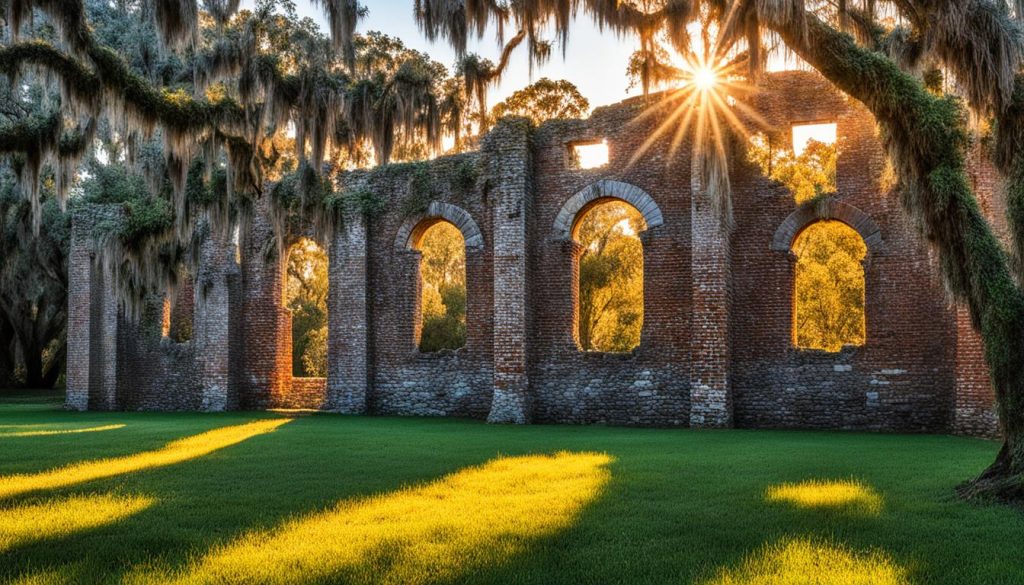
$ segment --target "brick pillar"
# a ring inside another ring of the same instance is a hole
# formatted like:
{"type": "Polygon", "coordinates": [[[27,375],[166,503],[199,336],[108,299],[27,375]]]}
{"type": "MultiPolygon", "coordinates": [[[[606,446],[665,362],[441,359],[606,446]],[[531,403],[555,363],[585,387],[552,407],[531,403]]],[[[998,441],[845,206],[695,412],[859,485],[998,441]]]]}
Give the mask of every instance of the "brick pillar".
{"type": "Polygon", "coordinates": [[[114,214],[113,208],[90,206],[74,214],[68,264],[68,342],[66,408],[77,410],[97,409],[110,410],[117,408],[117,365],[118,305],[116,296],[93,259],[93,242],[91,233],[97,219],[114,214]]]}
{"type": "Polygon", "coordinates": [[[368,266],[367,261],[367,224],[364,214],[353,212],[348,216],[330,244],[328,306],[328,352],[327,409],[348,414],[357,414],[366,412],[369,380],[369,323],[367,291],[368,266]]]}
{"type": "Polygon", "coordinates": [[[264,197],[257,201],[242,257],[242,296],[244,331],[244,362],[245,366],[240,407],[260,409],[271,407],[284,393],[291,380],[291,348],[290,313],[283,305],[283,256],[287,254],[287,250],[278,251],[273,248],[274,233],[271,223],[268,198],[264,197]]]}
{"type": "Polygon", "coordinates": [[[972,326],[968,308],[962,303],[955,307],[955,322],[956,328],[954,408],[952,426],[953,432],[957,434],[988,437],[993,437],[999,434],[998,418],[995,408],[995,397],[985,360],[984,345],[981,336],[972,326]]]}
{"type": "Polygon", "coordinates": [[[691,427],[730,427],[732,423],[732,398],[729,378],[730,358],[729,318],[731,267],[728,227],[723,225],[720,215],[713,208],[710,198],[701,182],[695,155],[691,171],[692,306],[690,336],[690,396],[691,402],[690,421],[691,427]]]}
{"type": "Polygon", "coordinates": [[[237,390],[232,383],[233,352],[240,350],[233,341],[232,331],[238,326],[239,309],[233,303],[232,285],[236,283],[239,268],[235,261],[234,244],[229,236],[211,228],[208,220],[204,220],[197,229],[205,230],[206,234],[200,246],[200,262],[194,288],[194,326],[193,339],[201,393],[200,408],[205,411],[221,411],[237,406],[237,390]]]}
{"type": "Polygon", "coordinates": [[[501,122],[487,137],[483,149],[489,163],[489,176],[493,181],[492,199],[493,209],[494,362],[492,406],[488,418],[488,422],[524,424],[530,422],[532,408],[527,373],[528,300],[527,295],[527,219],[529,215],[531,189],[529,137],[530,127],[524,119],[501,122]]]}

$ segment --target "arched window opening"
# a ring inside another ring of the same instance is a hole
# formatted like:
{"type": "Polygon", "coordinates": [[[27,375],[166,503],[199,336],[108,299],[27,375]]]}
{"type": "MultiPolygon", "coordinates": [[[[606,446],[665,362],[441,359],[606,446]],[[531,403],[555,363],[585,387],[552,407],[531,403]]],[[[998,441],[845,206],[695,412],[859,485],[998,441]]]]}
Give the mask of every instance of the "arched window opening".
{"type": "Polygon", "coordinates": [[[639,236],[646,228],[643,216],[631,205],[618,199],[601,199],[582,211],[572,234],[582,248],[578,269],[578,286],[577,338],[580,348],[585,351],[614,352],[629,352],[639,346],[644,313],[643,300],[643,248],[639,236]]]}
{"type": "Polygon", "coordinates": [[[843,222],[826,219],[812,224],[802,231],[793,242],[792,250],[797,259],[795,281],[794,310],[794,345],[799,348],[838,352],[845,346],[862,346],[866,338],[865,301],[865,277],[862,263],[868,249],[859,234],[843,222]]]}
{"type": "Polygon", "coordinates": [[[328,256],[313,240],[302,238],[289,249],[286,267],[285,305],[292,313],[292,377],[327,377],[327,332],[328,256]]]}
{"type": "Polygon", "coordinates": [[[438,220],[424,226],[420,234],[414,234],[414,248],[421,252],[420,271],[420,312],[419,349],[424,352],[434,352],[446,349],[458,349],[466,344],[466,302],[465,243],[463,233],[449,221],[438,220]]]}

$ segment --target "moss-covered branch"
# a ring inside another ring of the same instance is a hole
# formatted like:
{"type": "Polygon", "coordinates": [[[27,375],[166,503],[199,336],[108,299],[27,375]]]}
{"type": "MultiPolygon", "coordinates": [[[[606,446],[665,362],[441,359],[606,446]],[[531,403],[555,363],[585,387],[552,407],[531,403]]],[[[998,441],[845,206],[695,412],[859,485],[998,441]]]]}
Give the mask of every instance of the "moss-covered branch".
{"type": "Polygon", "coordinates": [[[131,71],[123,59],[112,50],[91,44],[86,51],[93,68],[65,54],[50,44],[42,41],[27,41],[0,48],[0,72],[14,78],[27,64],[41,67],[58,76],[71,96],[80,103],[99,106],[105,98],[115,95],[144,120],[181,132],[198,131],[222,125],[238,125],[244,118],[244,111],[238,103],[228,99],[213,102],[196,99],[184,92],[154,87],[149,81],[131,71]]]}
{"type": "Polygon", "coordinates": [[[1018,281],[1024,283],[1024,75],[1017,75],[1013,95],[1008,107],[996,120],[993,159],[997,167],[1007,181],[1006,197],[1008,222],[1011,232],[1014,260],[1018,281]]]}
{"type": "Polygon", "coordinates": [[[88,147],[87,134],[79,131],[62,132],[61,118],[59,112],[43,116],[33,115],[6,125],[0,126],[0,153],[13,154],[33,152],[48,144],[56,144],[60,156],[79,156],[88,147]]]}

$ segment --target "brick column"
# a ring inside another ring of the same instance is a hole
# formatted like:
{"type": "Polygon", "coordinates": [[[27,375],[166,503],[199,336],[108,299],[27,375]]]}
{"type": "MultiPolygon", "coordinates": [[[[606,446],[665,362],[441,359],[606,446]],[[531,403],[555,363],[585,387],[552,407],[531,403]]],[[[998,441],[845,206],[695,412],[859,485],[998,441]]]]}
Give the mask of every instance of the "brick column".
{"type": "Polygon", "coordinates": [[[232,332],[238,325],[239,308],[233,305],[232,284],[236,283],[239,268],[234,259],[234,244],[228,236],[211,228],[207,219],[197,229],[205,230],[206,234],[200,246],[200,262],[194,288],[194,328],[193,339],[201,393],[200,408],[205,411],[221,411],[237,406],[237,390],[232,383],[233,352],[239,351],[232,339],[232,332]]]}
{"type": "Polygon", "coordinates": [[[290,313],[283,306],[283,264],[287,250],[278,251],[272,247],[274,235],[270,217],[269,198],[264,197],[257,201],[242,256],[242,318],[244,325],[244,371],[239,400],[241,408],[260,409],[272,407],[275,399],[281,397],[291,380],[291,346],[290,313]]]}
{"type": "Polygon", "coordinates": [[[692,427],[730,427],[732,423],[732,400],[729,377],[730,359],[729,321],[731,266],[728,226],[723,225],[721,217],[713,208],[710,198],[701,182],[695,155],[691,170],[692,305],[690,335],[690,423],[692,427]]]}
{"type": "Polygon", "coordinates": [[[486,138],[483,150],[489,162],[489,176],[492,180],[493,215],[494,351],[493,396],[488,422],[524,424],[530,422],[532,406],[529,391],[527,368],[528,301],[527,296],[527,222],[531,192],[529,136],[530,126],[524,119],[502,121],[486,138]]]}
{"type": "Polygon", "coordinates": [[[369,323],[367,289],[368,268],[367,261],[367,222],[363,213],[351,212],[330,243],[328,306],[328,338],[327,409],[348,414],[357,414],[366,412],[369,380],[369,323]]]}
{"type": "Polygon", "coordinates": [[[117,408],[117,365],[118,305],[116,296],[93,260],[92,230],[98,218],[115,214],[116,209],[90,205],[73,216],[72,235],[68,263],[68,342],[66,408],[77,410],[99,409],[110,410],[117,408]]]}
{"type": "Polygon", "coordinates": [[[998,418],[995,408],[995,397],[985,359],[984,345],[981,336],[972,326],[968,308],[963,303],[958,303],[955,309],[956,345],[955,350],[954,397],[952,429],[955,434],[989,437],[999,436],[998,418]]]}

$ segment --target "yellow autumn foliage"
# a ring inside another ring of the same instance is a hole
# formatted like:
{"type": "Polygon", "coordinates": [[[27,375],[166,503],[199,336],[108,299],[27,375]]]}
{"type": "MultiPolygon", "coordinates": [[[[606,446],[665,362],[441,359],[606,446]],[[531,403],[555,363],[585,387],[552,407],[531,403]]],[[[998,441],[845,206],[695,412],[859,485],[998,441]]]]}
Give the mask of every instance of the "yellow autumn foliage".
{"type": "Polygon", "coordinates": [[[645,227],[642,215],[632,206],[619,200],[610,200],[599,203],[587,211],[577,224],[574,237],[583,248],[579,266],[579,310],[577,332],[580,347],[585,351],[630,352],[639,345],[644,313],[643,300],[643,247],[638,235],[645,227]]]}
{"type": "Polygon", "coordinates": [[[420,270],[421,282],[421,308],[422,322],[420,338],[420,349],[427,352],[445,349],[456,349],[465,345],[466,329],[466,295],[465,242],[461,231],[448,221],[439,221],[427,228],[422,235],[417,246],[422,254],[420,270]]]}
{"type": "Polygon", "coordinates": [[[794,316],[794,342],[797,347],[835,352],[847,345],[856,346],[863,345],[866,337],[865,304],[865,282],[862,262],[868,250],[857,232],[842,222],[830,220],[813,223],[795,238],[792,249],[797,258],[795,281],[794,316]]]}

